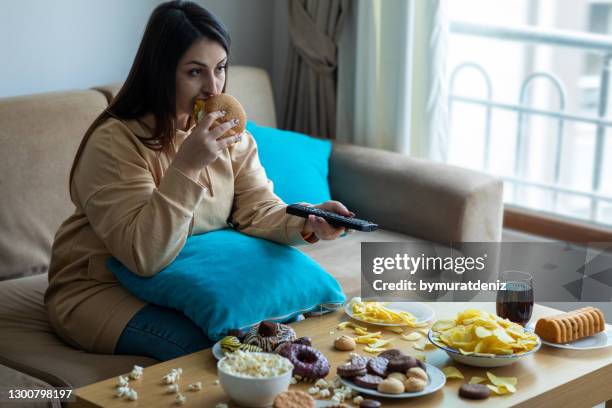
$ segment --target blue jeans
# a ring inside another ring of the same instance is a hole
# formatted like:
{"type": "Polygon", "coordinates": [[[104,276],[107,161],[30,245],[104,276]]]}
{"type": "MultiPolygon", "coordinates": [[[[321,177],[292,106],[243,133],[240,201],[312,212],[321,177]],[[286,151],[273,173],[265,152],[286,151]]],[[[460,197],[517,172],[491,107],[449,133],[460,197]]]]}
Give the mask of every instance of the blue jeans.
{"type": "Polygon", "coordinates": [[[196,324],[181,312],[149,303],[133,316],[120,336],[115,349],[115,354],[128,355],[139,355],[151,357],[159,361],[166,361],[210,347],[214,344],[196,324]]]}

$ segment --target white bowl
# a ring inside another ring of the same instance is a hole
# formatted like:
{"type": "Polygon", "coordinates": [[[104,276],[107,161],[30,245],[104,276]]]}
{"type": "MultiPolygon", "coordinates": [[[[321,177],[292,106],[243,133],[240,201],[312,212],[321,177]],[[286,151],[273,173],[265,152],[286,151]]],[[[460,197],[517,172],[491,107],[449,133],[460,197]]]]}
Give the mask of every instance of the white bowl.
{"type": "Polygon", "coordinates": [[[534,353],[539,350],[542,344],[540,339],[536,334],[537,340],[537,344],[533,349],[522,353],[507,355],[484,356],[482,355],[465,355],[457,350],[434,341],[432,337],[434,332],[430,329],[428,333],[428,339],[433,345],[445,351],[453,360],[466,365],[481,367],[499,367],[509,365],[524,357],[534,353]]]}
{"type": "Polygon", "coordinates": [[[244,377],[231,374],[223,370],[222,364],[227,357],[218,361],[217,366],[220,384],[228,396],[234,401],[240,405],[246,407],[266,407],[272,405],[274,399],[276,395],[287,390],[290,384],[292,373],[291,369],[279,376],[266,378],[260,378],[244,377]]]}

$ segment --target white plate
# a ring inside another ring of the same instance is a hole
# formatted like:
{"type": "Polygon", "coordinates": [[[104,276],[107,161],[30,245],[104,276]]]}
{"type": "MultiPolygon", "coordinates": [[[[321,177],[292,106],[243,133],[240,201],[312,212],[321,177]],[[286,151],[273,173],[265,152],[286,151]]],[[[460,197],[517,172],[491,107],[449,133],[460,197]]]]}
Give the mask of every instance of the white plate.
{"type": "Polygon", "coordinates": [[[433,345],[446,352],[450,358],[460,363],[471,366],[488,368],[495,367],[499,367],[509,365],[517,361],[521,358],[532,354],[538,351],[543,343],[537,334],[538,344],[531,350],[521,353],[506,355],[487,356],[479,355],[465,355],[457,350],[447,346],[444,344],[433,341],[433,331],[430,329],[428,333],[428,339],[433,345]]]}
{"type": "MultiPolygon", "coordinates": [[[[606,323],[606,330],[591,336],[587,337],[568,343],[562,343],[564,344],[548,342],[542,339],[541,342],[546,345],[558,348],[578,350],[587,350],[604,348],[612,346],[612,326],[606,323]]],[[[535,329],[535,323],[530,323],[527,327],[533,330],[535,329]]]]}
{"type": "MultiPolygon", "coordinates": [[[[418,302],[389,302],[384,306],[387,308],[400,313],[402,311],[411,313],[416,319],[416,324],[421,324],[432,320],[435,316],[434,310],[426,304],[418,302]]],[[[347,315],[352,318],[359,321],[380,326],[408,326],[405,324],[397,324],[379,323],[367,322],[357,317],[355,317],[350,306],[352,302],[347,302],[344,307],[344,310],[347,315]]]]}
{"type": "Polygon", "coordinates": [[[225,356],[223,351],[221,348],[220,341],[219,341],[215,343],[212,348],[212,352],[215,358],[218,360],[222,359],[225,356]]]}
{"type": "Polygon", "coordinates": [[[424,390],[417,392],[406,392],[399,394],[380,393],[376,390],[362,387],[356,385],[352,382],[340,377],[340,380],[344,385],[353,389],[361,393],[373,396],[387,398],[410,398],[424,396],[435,392],[442,388],[446,382],[446,378],[443,372],[435,366],[425,363],[425,364],[429,378],[428,384],[424,390]]]}

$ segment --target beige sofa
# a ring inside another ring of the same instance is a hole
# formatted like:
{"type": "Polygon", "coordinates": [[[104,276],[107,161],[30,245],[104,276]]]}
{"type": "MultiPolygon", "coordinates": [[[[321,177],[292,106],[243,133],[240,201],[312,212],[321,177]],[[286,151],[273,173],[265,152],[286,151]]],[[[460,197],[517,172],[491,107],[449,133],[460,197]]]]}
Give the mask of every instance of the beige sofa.
{"type": "MultiPolygon", "coordinates": [[[[51,386],[77,387],[128,371],[135,364],[146,366],[157,362],[145,357],[90,354],[70,347],[55,336],[48,322],[43,296],[47,283],[46,271],[53,236],[59,225],[73,210],[68,194],[67,177],[77,147],[85,130],[118,90],[117,85],[87,90],[79,90],[0,99],[0,296],[0,378],[4,384],[19,384],[22,379],[51,386]]],[[[323,242],[303,249],[335,276],[349,295],[358,293],[360,286],[360,241],[403,241],[415,238],[437,241],[495,241],[500,239],[502,216],[502,183],[497,179],[471,171],[433,163],[383,151],[347,145],[334,144],[330,164],[329,180],[333,199],[342,201],[360,217],[378,222],[382,229],[374,233],[356,233],[332,242],[323,242]]],[[[250,118],[264,126],[276,126],[273,97],[269,79],[265,71],[256,68],[235,66],[229,71],[228,90],[242,101],[250,118]]]]}

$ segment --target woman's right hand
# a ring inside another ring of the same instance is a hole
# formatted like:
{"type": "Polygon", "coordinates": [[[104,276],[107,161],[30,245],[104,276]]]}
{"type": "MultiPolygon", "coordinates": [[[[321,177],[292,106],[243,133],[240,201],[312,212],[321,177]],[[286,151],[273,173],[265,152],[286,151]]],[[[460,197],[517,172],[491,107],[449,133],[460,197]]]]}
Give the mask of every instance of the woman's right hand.
{"type": "Polygon", "coordinates": [[[182,144],[174,159],[173,164],[176,168],[192,178],[197,179],[201,170],[206,166],[214,162],[225,148],[241,140],[242,135],[240,134],[216,140],[233,127],[238,126],[238,122],[232,121],[225,122],[211,129],[216,120],[225,116],[225,112],[216,111],[206,114],[200,123],[193,129],[191,133],[182,144]]]}

